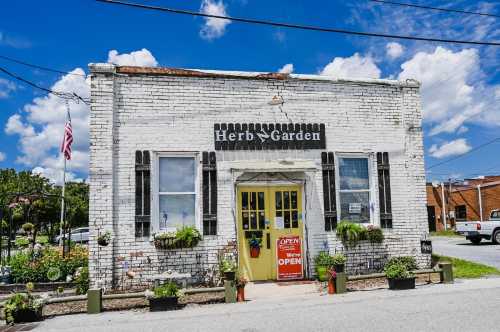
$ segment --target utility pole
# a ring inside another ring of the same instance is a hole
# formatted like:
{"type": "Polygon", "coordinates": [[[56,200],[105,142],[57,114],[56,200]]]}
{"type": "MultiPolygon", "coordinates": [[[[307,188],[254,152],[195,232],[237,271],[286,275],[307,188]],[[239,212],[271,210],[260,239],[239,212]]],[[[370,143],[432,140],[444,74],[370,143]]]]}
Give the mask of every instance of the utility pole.
{"type": "Polygon", "coordinates": [[[442,216],[444,228],[445,232],[447,229],[447,221],[446,214],[445,197],[444,186],[444,182],[441,182],[441,191],[442,199],[442,216]]]}
{"type": "MultiPolygon", "coordinates": [[[[449,216],[451,213],[450,203],[451,197],[452,186],[451,181],[453,179],[449,178],[448,187],[447,204],[447,208],[449,216]]],[[[450,227],[451,225],[451,216],[450,219],[450,227]]]]}

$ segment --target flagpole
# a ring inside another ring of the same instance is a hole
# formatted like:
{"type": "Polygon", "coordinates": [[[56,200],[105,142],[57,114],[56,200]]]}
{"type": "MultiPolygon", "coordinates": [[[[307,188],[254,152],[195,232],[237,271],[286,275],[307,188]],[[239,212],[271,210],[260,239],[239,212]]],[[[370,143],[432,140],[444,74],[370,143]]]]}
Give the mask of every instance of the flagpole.
{"type": "Polygon", "coordinates": [[[64,213],[65,209],[65,185],[66,165],[66,158],[62,152],[64,166],[63,168],[63,172],[62,193],[61,203],[60,224],[59,245],[62,246],[63,236],[64,213]]]}

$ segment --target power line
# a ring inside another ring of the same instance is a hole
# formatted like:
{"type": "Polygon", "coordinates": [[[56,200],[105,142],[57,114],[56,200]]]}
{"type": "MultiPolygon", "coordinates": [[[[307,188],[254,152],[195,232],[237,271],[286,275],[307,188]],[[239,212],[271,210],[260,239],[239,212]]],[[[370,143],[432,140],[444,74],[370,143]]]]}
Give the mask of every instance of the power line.
{"type": "Polygon", "coordinates": [[[86,77],[86,75],[82,74],[73,73],[60,70],[41,66],[34,64],[33,64],[16,59],[2,55],[0,55],[0,59],[2,59],[19,64],[30,67],[46,71],[62,74],[66,75],[68,75],[66,74],[86,77]]]}
{"type": "Polygon", "coordinates": [[[439,166],[457,159],[469,154],[482,148],[491,144],[495,143],[496,141],[500,141],[500,137],[498,137],[494,139],[480,145],[464,153],[458,155],[454,157],[438,163],[434,164],[427,168],[427,170],[431,169],[435,167],[439,166]]]}
{"type": "Polygon", "coordinates": [[[500,18],[500,15],[493,14],[480,12],[475,12],[458,9],[448,8],[435,7],[408,3],[404,3],[391,1],[381,0],[367,0],[369,1],[384,4],[388,4],[392,5],[403,6],[422,9],[426,9],[438,11],[457,13],[463,14],[467,14],[485,16],[491,17],[500,18]]]}
{"type": "Polygon", "coordinates": [[[129,7],[153,10],[170,13],[210,18],[214,18],[252,24],[264,25],[278,27],[324,32],[355,35],[359,36],[378,37],[394,39],[414,40],[421,41],[436,42],[460,44],[467,44],[493,46],[500,46],[500,42],[475,41],[463,40],[456,40],[436,38],[419,37],[413,36],[396,35],[377,33],[365,32],[341,29],[330,28],[304,25],[256,19],[207,14],[193,11],[155,6],[146,5],[137,3],[126,2],[114,0],[96,0],[96,1],[108,4],[120,5],[129,7]]]}
{"type": "Polygon", "coordinates": [[[81,101],[86,104],[88,105],[89,101],[83,98],[74,92],[70,93],[64,92],[60,92],[48,89],[49,88],[42,87],[24,78],[10,72],[4,68],[0,67],[0,72],[2,72],[7,75],[28,85],[32,87],[43,91],[47,93],[52,94],[58,97],[66,100],[71,99],[69,100],[74,100],[77,102],[81,101]]]}

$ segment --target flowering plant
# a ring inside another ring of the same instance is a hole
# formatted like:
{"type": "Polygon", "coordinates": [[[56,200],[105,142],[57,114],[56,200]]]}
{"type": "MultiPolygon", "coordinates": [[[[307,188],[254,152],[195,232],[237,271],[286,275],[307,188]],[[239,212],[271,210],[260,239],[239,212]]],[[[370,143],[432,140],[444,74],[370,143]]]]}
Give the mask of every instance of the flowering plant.
{"type": "Polygon", "coordinates": [[[335,279],[337,275],[337,274],[334,268],[330,268],[328,271],[329,275],[330,275],[330,279],[335,279]]]}

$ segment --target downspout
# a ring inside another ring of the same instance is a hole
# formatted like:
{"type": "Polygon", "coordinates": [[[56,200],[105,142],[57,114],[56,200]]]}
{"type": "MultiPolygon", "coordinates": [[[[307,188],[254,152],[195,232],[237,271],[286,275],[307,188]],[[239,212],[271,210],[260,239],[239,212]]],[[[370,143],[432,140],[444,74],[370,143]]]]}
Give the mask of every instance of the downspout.
{"type": "Polygon", "coordinates": [[[444,227],[445,232],[447,229],[447,221],[446,214],[445,199],[444,188],[444,184],[442,181],[441,185],[442,203],[442,215],[444,227]]]}
{"type": "Polygon", "coordinates": [[[478,194],[479,210],[480,218],[480,222],[483,222],[483,217],[482,200],[481,189],[481,185],[479,185],[477,186],[478,194]]]}

